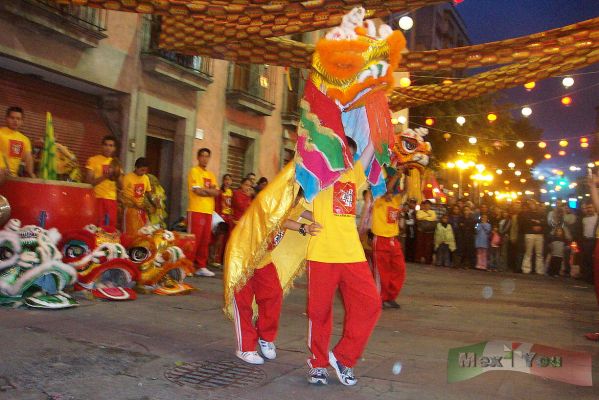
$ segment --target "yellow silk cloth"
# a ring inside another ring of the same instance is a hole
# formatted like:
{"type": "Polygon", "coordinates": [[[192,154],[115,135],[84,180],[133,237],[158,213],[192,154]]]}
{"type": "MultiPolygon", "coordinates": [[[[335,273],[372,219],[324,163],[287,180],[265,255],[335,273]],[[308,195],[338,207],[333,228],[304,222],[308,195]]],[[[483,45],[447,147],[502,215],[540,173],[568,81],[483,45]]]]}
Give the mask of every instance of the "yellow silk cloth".
{"type": "MultiPolygon", "coordinates": [[[[243,287],[253,274],[268,251],[269,243],[286,219],[299,215],[304,206],[301,202],[294,206],[299,187],[295,182],[295,164],[291,161],[258,195],[252,202],[232,232],[226,247],[223,279],[224,289],[224,314],[233,319],[233,310],[232,306],[234,293],[243,287]]],[[[271,252],[272,260],[275,265],[284,294],[292,287],[294,279],[304,271],[306,253],[309,237],[301,235],[297,232],[288,229],[280,244],[271,252]]]]}

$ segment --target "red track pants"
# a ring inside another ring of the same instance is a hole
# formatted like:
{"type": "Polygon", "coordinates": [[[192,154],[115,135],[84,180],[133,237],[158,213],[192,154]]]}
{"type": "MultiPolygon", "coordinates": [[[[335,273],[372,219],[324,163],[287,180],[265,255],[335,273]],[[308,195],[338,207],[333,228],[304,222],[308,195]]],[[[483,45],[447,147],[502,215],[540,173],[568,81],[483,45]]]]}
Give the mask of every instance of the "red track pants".
{"type": "Polygon", "coordinates": [[[201,213],[188,211],[188,232],[195,235],[197,247],[196,248],[195,263],[197,264],[197,268],[202,268],[207,266],[209,251],[209,247],[211,239],[211,230],[212,214],[201,213]]]}
{"type": "Polygon", "coordinates": [[[597,301],[599,304],[599,240],[597,240],[595,248],[594,257],[593,276],[594,274],[594,287],[597,301]]]}
{"type": "Polygon", "coordinates": [[[255,270],[254,274],[246,284],[234,297],[234,319],[237,341],[237,349],[242,352],[256,351],[257,342],[259,338],[272,343],[276,339],[282,302],[282,290],[274,264],[270,263],[263,268],[255,270]],[[252,322],[253,312],[252,305],[254,297],[258,306],[258,317],[255,327],[252,322]]]}
{"type": "Polygon", "coordinates": [[[327,263],[308,261],[308,299],[307,312],[309,321],[308,332],[308,343],[312,356],[308,362],[311,367],[327,367],[329,363],[328,352],[332,326],[332,309],[335,292],[339,287],[345,308],[345,316],[342,337],[333,350],[336,358],[344,365],[348,367],[353,367],[361,355],[375,326],[381,311],[381,302],[369,267],[367,262],[347,263],[327,263]]]}
{"type": "Polygon", "coordinates": [[[97,226],[108,226],[116,228],[117,222],[118,205],[116,200],[105,199],[101,198],[96,198],[96,206],[97,226]]]}
{"type": "Polygon", "coordinates": [[[380,281],[380,293],[382,302],[387,301],[395,300],[399,294],[403,286],[405,280],[406,274],[405,260],[400,241],[397,237],[390,237],[375,236],[373,240],[373,265],[375,274],[378,274],[380,281]]]}

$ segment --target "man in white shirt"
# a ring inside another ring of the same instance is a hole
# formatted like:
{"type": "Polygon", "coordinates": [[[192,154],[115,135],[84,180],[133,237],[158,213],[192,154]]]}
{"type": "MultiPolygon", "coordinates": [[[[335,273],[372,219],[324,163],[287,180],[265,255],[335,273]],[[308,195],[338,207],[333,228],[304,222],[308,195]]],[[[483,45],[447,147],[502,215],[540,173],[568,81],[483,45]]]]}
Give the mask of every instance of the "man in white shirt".
{"type": "Polygon", "coordinates": [[[589,283],[593,283],[593,254],[595,246],[598,221],[598,216],[592,203],[583,204],[582,233],[582,263],[581,268],[582,278],[589,283]]]}

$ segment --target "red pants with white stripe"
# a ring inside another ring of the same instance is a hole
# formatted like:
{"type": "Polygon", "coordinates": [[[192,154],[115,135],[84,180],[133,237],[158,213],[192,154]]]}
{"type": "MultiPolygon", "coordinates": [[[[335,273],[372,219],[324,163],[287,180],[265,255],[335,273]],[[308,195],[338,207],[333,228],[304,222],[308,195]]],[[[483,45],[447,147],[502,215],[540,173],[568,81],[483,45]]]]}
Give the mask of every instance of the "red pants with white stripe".
{"type": "Polygon", "coordinates": [[[327,263],[308,261],[308,300],[307,311],[309,322],[308,344],[313,356],[308,361],[311,367],[327,367],[329,363],[329,347],[332,325],[332,310],[334,295],[339,287],[345,309],[344,325],[342,337],[333,350],[334,355],[344,366],[353,367],[361,355],[375,326],[381,311],[381,302],[369,267],[367,262],[347,263],[327,263]]]}
{"type": "Polygon", "coordinates": [[[116,200],[105,199],[101,198],[96,198],[96,206],[97,226],[108,226],[116,228],[117,222],[118,204],[116,200]]]}
{"type": "Polygon", "coordinates": [[[380,293],[382,301],[388,301],[395,300],[399,294],[403,286],[406,275],[406,271],[405,260],[400,241],[397,237],[389,237],[375,236],[373,240],[373,265],[375,274],[378,274],[380,281],[380,293]]]}
{"type": "Polygon", "coordinates": [[[255,351],[259,338],[272,343],[276,339],[282,302],[282,290],[274,264],[270,263],[265,267],[255,270],[253,275],[239,292],[235,293],[234,300],[234,319],[237,341],[237,349],[242,352],[255,351]],[[252,322],[253,312],[252,305],[254,297],[258,306],[258,317],[255,326],[252,322]]]}
{"type": "Polygon", "coordinates": [[[195,263],[197,264],[197,268],[202,268],[207,266],[209,251],[209,247],[211,239],[211,230],[212,214],[201,213],[188,211],[188,233],[192,233],[195,235],[197,247],[196,248],[195,263]]]}

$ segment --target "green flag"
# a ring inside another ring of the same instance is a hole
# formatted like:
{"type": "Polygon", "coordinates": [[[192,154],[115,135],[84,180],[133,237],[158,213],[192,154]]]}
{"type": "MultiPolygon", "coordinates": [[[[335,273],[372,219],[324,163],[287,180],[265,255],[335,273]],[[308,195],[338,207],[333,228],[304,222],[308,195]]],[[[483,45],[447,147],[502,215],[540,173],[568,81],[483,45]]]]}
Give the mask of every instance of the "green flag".
{"type": "Polygon", "coordinates": [[[56,153],[54,131],[51,113],[47,112],[46,125],[46,131],[40,166],[40,179],[57,180],[56,153]]]}

